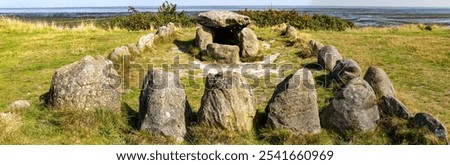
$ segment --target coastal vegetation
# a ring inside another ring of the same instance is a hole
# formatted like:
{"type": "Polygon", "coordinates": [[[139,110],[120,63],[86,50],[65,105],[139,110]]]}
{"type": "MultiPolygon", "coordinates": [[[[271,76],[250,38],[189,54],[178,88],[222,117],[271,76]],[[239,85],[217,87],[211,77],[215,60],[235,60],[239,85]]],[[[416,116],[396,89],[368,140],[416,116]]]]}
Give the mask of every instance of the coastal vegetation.
{"type": "Polygon", "coordinates": [[[130,6],[129,9],[130,14],[125,16],[120,16],[104,20],[98,21],[99,26],[106,29],[117,27],[133,31],[142,30],[148,30],[154,27],[164,26],[170,22],[175,23],[181,26],[188,27],[195,26],[196,22],[195,18],[188,15],[185,11],[177,12],[177,5],[170,3],[166,1],[166,2],[161,5],[156,13],[146,12],[140,12],[133,7],[130,6]]]}
{"type": "MultiPolygon", "coordinates": [[[[248,16],[253,20],[254,24],[260,27],[267,27],[274,26],[285,23],[295,27],[298,29],[321,30],[342,31],[349,28],[355,28],[355,26],[352,22],[336,17],[325,15],[316,14],[312,15],[307,13],[300,13],[295,10],[277,10],[273,9],[265,10],[252,10],[244,9],[236,12],[248,16]]],[[[120,16],[104,20],[98,21],[99,26],[106,29],[117,27],[130,30],[146,30],[165,25],[170,22],[171,22],[184,27],[194,27],[197,23],[195,17],[183,11],[177,11],[177,4],[172,4],[167,1],[161,5],[156,13],[148,12],[140,12],[133,7],[129,7],[130,14],[125,16],[120,16]]]]}
{"type": "Polygon", "coordinates": [[[295,10],[273,10],[273,9],[257,11],[251,10],[246,10],[237,11],[240,14],[248,16],[254,21],[257,26],[262,27],[269,27],[279,25],[285,23],[292,26],[296,27],[298,29],[319,30],[342,31],[351,28],[355,28],[355,26],[352,22],[344,20],[343,19],[326,15],[322,15],[318,14],[312,15],[306,13],[302,14],[295,10]]]}

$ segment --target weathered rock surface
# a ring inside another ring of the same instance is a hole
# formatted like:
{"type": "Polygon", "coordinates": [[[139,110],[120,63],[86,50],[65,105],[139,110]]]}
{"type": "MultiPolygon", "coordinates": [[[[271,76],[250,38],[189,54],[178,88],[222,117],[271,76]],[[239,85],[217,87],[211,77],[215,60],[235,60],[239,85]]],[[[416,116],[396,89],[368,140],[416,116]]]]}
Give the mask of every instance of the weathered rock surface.
{"type": "Polygon", "coordinates": [[[295,133],[303,135],[310,133],[319,133],[321,128],[320,123],[318,106],[317,101],[317,95],[312,74],[308,69],[300,69],[293,74],[289,76],[278,85],[266,108],[266,112],[268,113],[268,117],[267,124],[273,128],[289,129],[295,133]]]}
{"type": "Polygon", "coordinates": [[[139,112],[140,129],[148,131],[151,133],[174,138],[178,141],[182,141],[186,133],[186,126],[189,122],[191,111],[184,89],[179,80],[178,76],[164,71],[156,70],[150,70],[144,80],[139,100],[140,101],[139,112]]]}
{"type": "Polygon", "coordinates": [[[310,40],[310,47],[311,45],[313,55],[317,56],[319,53],[319,52],[324,46],[322,43],[314,40],[310,40]]]}
{"type": "Polygon", "coordinates": [[[166,26],[163,26],[159,27],[156,33],[157,36],[165,38],[163,37],[169,37],[171,34],[170,28],[169,28],[166,26]]]}
{"type": "Polygon", "coordinates": [[[342,60],[338,60],[331,73],[331,78],[337,82],[341,83],[345,83],[344,84],[353,79],[361,76],[361,73],[362,71],[357,62],[351,59],[346,59],[342,60]]]}
{"type": "Polygon", "coordinates": [[[338,60],[342,59],[342,57],[338,50],[334,46],[330,45],[328,45],[319,50],[318,61],[319,65],[321,65],[323,69],[330,71],[332,71],[335,65],[338,60]]]}
{"type": "Polygon", "coordinates": [[[94,58],[90,56],[86,56],[82,60],[62,67],[56,70],[55,74],[53,76],[49,92],[40,97],[45,104],[54,108],[65,108],[81,110],[105,109],[108,110],[120,110],[121,96],[119,89],[120,83],[120,78],[117,72],[113,68],[112,62],[100,56],[94,58]]]}
{"type": "Polygon", "coordinates": [[[214,44],[208,44],[207,47],[207,51],[209,55],[215,59],[217,63],[226,64],[234,64],[239,63],[239,47],[235,45],[225,45],[213,43],[214,44]]]}
{"type": "Polygon", "coordinates": [[[383,116],[393,116],[405,119],[408,119],[412,117],[408,109],[401,101],[396,98],[392,96],[382,96],[381,99],[379,106],[383,116]]]}
{"type": "Polygon", "coordinates": [[[290,25],[288,25],[285,30],[283,34],[284,36],[291,37],[296,37],[298,33],[297,29],[294,27],[290,25]]]}
{"type": "Polygon", "coordinates": [[[137,44],[127,44],[126,47],[127,47],[129,52],[131,56],[131,57],[135,58],[134,57],[140,56],[141,53],[139,49],[136,45],[137,44]]]}
{"type": "Polygon", "coordinates": [[[327,107],[320,113],[320,117],[323,128],[324,127],[333,129],[339,133],[344,134],[348,131],[372,131],[376,129],[380,116],[378,108],[375,94],[369,84],[361,78],[355,78],[348,83],[347,86],[337,93],[335,97],[327,107]]]}
{"type": "Polygon", "coordinates": [[[136,45],[140,52],[142,52],[147,48],[149,48],[153,46],[153,43],[155,38],[154,34],[148,34],[146,35],[141,37],[138,41],[136,45]]]}
{"type": "Polygon", "coordinates": [[[388,76],[382,69],[374,67],[370,66],[372,67],[369,67],[364,77],[364,81],[365,79],[370,85],[371,86],[378,97],[385,96],[391,96],[395,97],[395,91],[391,81],[390,80],[388,76]]]}
{"type": "Polygon", "coordinates": [[[30,108],[31,106],[29,102],[30,101],[24,100],[18,100],[16,101],[15,101],[9,105],[7,109],[12,110],[26,110],[30,108]]]}
{"type": "Polygon", "coordinates": [[[259,41],[256,35],[252,29],[248,28],[244,28],[239,34],[240,45],[241,57],[251,57],[258,56],[259,48],[259,41]]]}
{"type": "Polygon", "coordinates": [[[442,139],[448,144],[448,138],[446,129],[440,121],[439,121],[431,115],[426,113],[417,113],[414,117],[410,119],[410,121],[414,126],[418,127],[422,127],[426,128],[432,132],[435,136],[442,139]]]}
{"type": "Polygon", "coordinates": [[[121,62],[125,59],[123,58],[130,58],[128,59],[132,60],[132,57],[127,46],[121,46],[116,48],[109,54],[108,59],[115,63],[123,63],[121,62]]]}
{"type": "Polygon", "coordinates": [[[198,23],[204,26],[209,27],[215,28],[234,27],[245,27],[251,23],[250,18],[247,16],[241,15],[234,12],[226,11],[209,11],[211,12],[200,13],[197,18],[198,23]]]}
{"type": "Polygon", "coordinates": [[[210,28],[202,26],[198,27],[197,26],[196,35],[196,44],[200,49],[202,54],[207,54],[207,45],[213,43],[213,39],[214,31],[210,28]]]}
{"type": "Polygon", "coordinates": [[[170,31],[170,34],[174,34],[177,30],[177,26],[173,23],[171,22],[167,24],[166,27],[168,27],[170,31]]]}
{"type": "Polygon", "coordinates": [[[199,122],[206,125],[233,131],[246,132],[252,132],[253,122],[256,112],[256,101],[252,91],[245,78],[238,73],[233,72],[227,73],[221,73],[223,72],[214,75],[210,74],[206,77],[205,84],[205,91],[201,101],[201,106],[198,113],[199,122]]]}

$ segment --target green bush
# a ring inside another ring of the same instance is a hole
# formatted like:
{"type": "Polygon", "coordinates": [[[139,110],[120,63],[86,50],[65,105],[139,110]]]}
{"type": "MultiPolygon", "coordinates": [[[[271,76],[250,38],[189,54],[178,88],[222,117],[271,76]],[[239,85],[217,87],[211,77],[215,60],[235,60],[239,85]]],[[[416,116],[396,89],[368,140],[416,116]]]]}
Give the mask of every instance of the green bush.
{"type": "Polygon", "coordinates": [[[266,27],[278,25],[284,23],[288,24],[295,27],[299,29],[324,30],[329,30],[342,31],[346,29],[356,27],[353,23],[340,18],[324,15],[316,15],[302,14],[295,10],[275,10],[271,9],[263,11],[255,11],[246,9],[244,10],[238,11],[239,14],[246,15],[250,17],[253,22],[258,26],[262,27],[266,27]]]}
{"type": "MultiPolygon", "coordinates": [[[[273,10],[271,9],[263,11],[255,11],[246,9],[239,11],[237,13],[249,16],[256,25],[262,27],[266,27],[278,25],[284,23],[291,25],[299,29],[326,30],[342,31],[348,28],[356,27],[352,22],[344,20],[340,18],[324,15],[316,15],[302,14],[294,10],[273,10]]],[[[100,21],[100,26],[106,29],[117,27],[134,31],[137,30],[147,30],[153,27],[163,26],[170,22],[172,22],[180,26],[187,27],[191,27],[196,25],[196,17],[189,15],[183,11],[181,12],[177,12],[177,4],[172,4],[166,1],[158,8],[158,12],[154,13],[146,12],[138,12],[135,8],[130,6],[129,9],[130,15],[114,17],[115,18],[100,21]]]]}
{"type": "Polygon", "coordinates": [[[157,27],[166,25],[170,22],[174,23],[180,26],[191,27],[195,25],[196,21],[194,17],[187,15],[184,11],[180,12],[176,12],[176,5],[170,4],[166,2],[159,8],[157,13],[145,12],[138,12],[135,8],[130,6],[129,9],[130,15],[114,17],[115,18],[100,21],[99,24],[102,28],[107,29],[117,27],[133,31],[140,30],[148,30],[153,27],[157,27]]]}

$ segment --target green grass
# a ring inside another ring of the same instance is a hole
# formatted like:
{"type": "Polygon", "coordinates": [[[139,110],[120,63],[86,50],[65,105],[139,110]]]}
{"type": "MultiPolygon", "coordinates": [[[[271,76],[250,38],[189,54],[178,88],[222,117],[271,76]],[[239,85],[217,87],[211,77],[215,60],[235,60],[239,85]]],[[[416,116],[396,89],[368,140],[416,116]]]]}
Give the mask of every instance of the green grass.
{"type": "MultiPolygon", "coordinates": [[[[98,110],[89,112],[83,112],[71,110],[50,110],[42,106],[38,99],[40,95],[48,91],[53,73],[57,68],[79,60],[87,55],[99,55],[106,56],[116,47],[135,42],[143,35],[155,31],[130,31],[118,29],[106,30],[87,24],[69,29],[64,29],[44,23],[29,23],[8,19],[0,19],[0,113],[13,113],[8,119],[0,119],[0,144],[175,144],[174,140],[161,137],[137,130],[135,123],[139,104],[138,100],[140,83],[144,75],[139,75],[135,68],[131,70],[130,91],[122,96],[122,111],[115,113],[98,110]],[[30,100],[32,107],[29,111],[8,111],[7,106],[12,102],[20,99],[30,100]]],[[[432,31],[422,30],[416,26],[405,26],[398,28],[368,28],[348,30],[342,32],[324,31],[302,31],[297,38],[287,38],[280,36],[283,28],[254,28],[260,40],[271,43],[271,48],[260,53],[264,55],[273,54],[278,52],[282,54],[276,62],[277,66],[284,64],[292,64],[290,69],[285,72],[285,76],[306,65],[316,61],[316,57],[300,58],[299,53],[307,41],[312,38],[325,44],[334,44],[345,58],[351,58],[358,62],[364,71],[370,66],[377,66],[385,70],[393,82],[398,97],[413,113],[426,112],[433,114],[437,118],[450,130],[450,74],[450,29],[434,27],[432,31]]],[[[383,120],[376,131],[365,133],[349,133],[350,137],[344,138],[329,130],[323,129],[321,133],[316,135],[298,136],[284,130],[273,130],[264,126],[265,116],[264,109],[276,85],[282,78],[274,75],[269,78],[264,78],[254,89],[257,99],[258,113],[254,132],[243,134],[213,129],[197,125],[192,126],[183,144],[441,144],[438,140],[428,134],[426,130],[408,128],[405,121],[394,119],[383,120]],[[271,83],[261,83],[270,80],[271,83]]],[[[196,50],[192,46],[196,28],[183,28],[170,38],[157,40],[153,49],[147,51],[141,56],[136,58],[136,62],[170,70],[175,68],[165,68],[160,64],[172,64],[175,57],[179,57],[180,64],[188,64],[189,58],[194,58],[196,50]],[[169,50],[178,45],[187,46],[193,53],[178,53],[169,50]]],[[[182,76],[181,81],[185,86],[188,99],[193,110],[198,110],[203,92],[204,79],[197,77],[190,81],[187,76],[182,76]]],[[[317,84],[319,110],[323,109],[334,95],[332,90],[317,84]]],[[[326,73],[322,71],[312,71],[316,80],[321,79],[326,73]]],[[[202,71],[194,70],[196,76],[202,71]]]]}

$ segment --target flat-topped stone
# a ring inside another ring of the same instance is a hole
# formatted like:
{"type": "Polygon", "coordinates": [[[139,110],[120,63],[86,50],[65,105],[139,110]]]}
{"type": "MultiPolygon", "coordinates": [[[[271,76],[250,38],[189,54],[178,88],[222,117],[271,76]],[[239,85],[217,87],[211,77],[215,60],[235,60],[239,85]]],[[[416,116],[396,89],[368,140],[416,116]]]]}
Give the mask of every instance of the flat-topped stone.
{"type": "Polygon", "coordinates": [[[197,19],[198,23],[204,26],[214,28],[237,27],[245,27],[251,23],[250,18],[247,16],[241,15],[234,12],[228,11],[208,11],[210,12],[201,13],[199,14],[197,19]]]}

